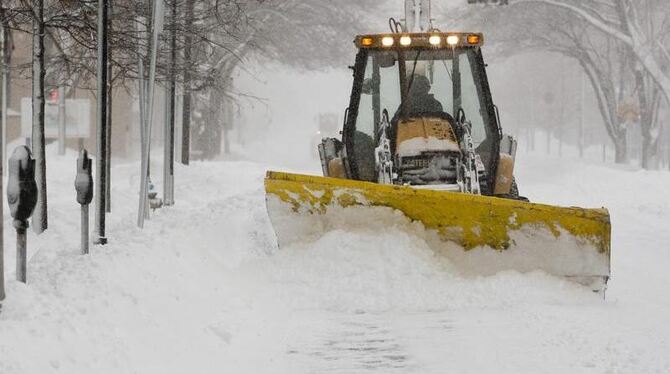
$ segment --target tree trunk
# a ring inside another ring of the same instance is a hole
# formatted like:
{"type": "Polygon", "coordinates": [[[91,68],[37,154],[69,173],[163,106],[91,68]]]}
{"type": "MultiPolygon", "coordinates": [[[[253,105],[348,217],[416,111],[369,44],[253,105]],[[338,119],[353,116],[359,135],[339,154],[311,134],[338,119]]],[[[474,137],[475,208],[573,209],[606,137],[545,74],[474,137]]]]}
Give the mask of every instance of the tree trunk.
{"type": "Polygon", "coordinates": [[[167,92],[167,117],[165,133],[164,150],[164,193],[165,205],[169,206],[174,205],[174,154],[175,142],[176,98],[176,68],[177,48],[176,44],[177,40],[177,0],[172,0],[170,4],[170,20],[171,25],[170,42],[169,82],[167,92]]]}
{"type": "Polygon", "coordinates": [[[186,6],[184,47],[184,69],[183,73],[184,83],[182,119],[182,137],[181,152],[182,164],[188,165],[190,161],[190,142],[191,120],[191,76],[192,62],[191,47],[193,42],[191,32],[192,31],[187,28],[193,24],[194,0],[186,0],[186,6]]]}
{"type": "Polygon", "coordinates": [[[96,148],[96,173],[95,194],[96,198],[95,213],[96,236],[95,243],[105,245],[107,242],[105,230],[106,208],[106,184],[107,156],[106,152],[107,146],[107,120],[108,90],[107,81],[108,77],[107,60],[107,22],[108,0],[99,0],[98,7],[97,44],[97,74],[98,78],[97,85],[97,110],[96,117],[97,121],[96,148]]]}
{"type": "Polygon", "coordinates": [[[551,152],[551,131],[548,127],[546,130],[546,153],[549,155],[551,152]]]}
{"type": "Polygon", "coordinates": [[[642,140],[641,161],[641,167],[645,169],[657,169],[659,165],[657,156],[658,152],[658,142],[660,134],[660,128],[659,113],[661,100],[660,89],[653,79],[646,73],[638,69],[635,73],[639,103],[641,111],[640,118],[640,127],[642,140]]]}
{"type": "Polygon", "coordinates": [[[627,150],[626,137],[621,137],[623,138],[614,139],[613,144],[614,142],[615,152],[615,163],[619,164],[623,164],[627,162],[628,161],[627,150]]]}
{"type": "MultiPolygon", "coordinates": [[[[617,88],[615,90],[613,79],[608,75],[598,70],[599,66],[587,55],[583,54],[578,59],[594,91],[600,113],[607,132],[615,147],[615,163],[626,163],[628,159],[626,148],[626,130],[624,126],[620,125],[616,110],[622,99],[616,97],[617,88]]],[[[580,155],[584,155],[581,149],[585,146],[583,112],[580,117],[580,148],[580,155]]],[[[581,96],[582,103],[581,106],[583,111],[584,105],[584,81],[582,81],[581,96]]],[[[623,90],[619,88],[620,95],[623,90]]]]}
{"type": "Polygon", "coordinates": [[[658,152],[659,147],[658,138],[653,136],[652,134],[647,134],[643,129],[642,153],[641,166],[645,169],[650,170],[654,169],[658,169],[659,165],[658,152]]]}
{"type": "MultiPolygon", "coordinates": [[[[585,90],[586,78],[584,73],[580,74],[579,104],[578,143],[579,157],[584,159],[584,130],[585,94],[585,90]]],[[[586,69],[585,65],[582,61],[582,65],[585,71],[586,69]]],[[[601,116],[602,114],[602,108],[601,110],[601,116]]]]}
{"type": "Polygon", "coordinates": [[[36,207],[33,216],[33,228],[35,232],[39,234],[46,230],[48,226],[47,205],[46,165],[45,148],[45,135],[44,131],[45,119],[45,109],[44,86],[45,75],[44,54],[44,24],[43,17],[44,7],[43,0],[33,0],[33,6],[34,12],[33,31],[32,96],[33,115],[32,122],[32,150],[35,160],[35,177],[38,190],[38,195],[36,207]]]}
{"type": "Polygon", "coordinates": [[[231,154],[230,135],[232,128],[233,130],[234,124],[233,105],[230,99],[225,101],[223,108],[224,114],[223,118],[225,119],[223,130],[223,137],[224,145],[223,150],[226,155],[231,154]]]}

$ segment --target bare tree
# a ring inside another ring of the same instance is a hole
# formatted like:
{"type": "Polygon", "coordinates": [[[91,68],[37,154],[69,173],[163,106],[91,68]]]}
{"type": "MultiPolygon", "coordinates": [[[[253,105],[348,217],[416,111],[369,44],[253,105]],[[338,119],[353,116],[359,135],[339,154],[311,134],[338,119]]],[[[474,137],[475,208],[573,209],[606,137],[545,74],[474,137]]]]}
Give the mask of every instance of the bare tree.
{"type": "Polygon", "coordinates": [[[208,70],[207,76],[212,77],[211,84],[195,88],[196,91],[205,90],[197,95],[199,99],[195,104],[204,107],[197,110],[206,113],[203,117],[206,121],[197,126],[202,139],[203,148],[210,149],[209,156],[217,155],[225,125],[229,128],[232,124],[223,122],[223,118],[233,119],[223,112],[230,111],[233,106],[215,102],[219,100],[236,102],[241,95],[234,91],[233,74],[239,69],[244,70],[246,64],[273,61],[289,65],[298,69],[319,70],[337,66],[345,66],[348,61],[348,51],[352,51],[353,36],[369,29],[366,17],[380,9],[382,3],[370,0],[327,2],[316,0],[269,0],[244,2],[239,9],[240,13],[226,13],[242,17],[243,22],[222,22],[231,26],[226,33],[211,33],[209,46],[218,46],[203,55],[210,55],[209,63],[200,65],[208,70]],[[209,93],[210,89],[216,90],[216,94],[209,93]]]}
{"type": "Polygon", "coordinates": [[[512,3],[526,6],[530,3],[546,4],[555,8],[566,10],[606,36],[623,44],[632,58],[637,61],[634,69],[639,90],[639,104],[644,113],[641,114],[641,126],[643,141],[642,167],[646,168],[655,167],[657,158],[659,129],[660,123],[657,117],[658,104],[654,98],[654,90],[658,90],[666,103],[670,100],[670,71],[667,67],[670,63],[670,55],[668,51],[670,27],[670,15],[667,11],[667,2],[662,0],[605,0],[594,2],[574,0],[517,0],[512,3]]]}
{"type": "MultiPolygon", "coordinates": [[[[469,16],[476,21],[485,18],[489,21],[489,26],[497,32],[489,34],[489,39],[498,44],[500,52],[510,54],[533,50],[542,50],[560,53],[578,61],[588,77],[596,97],[605,128],[615,147],[615,162],[624,162],[628,160],[626,139],[628,124],[632,121],[639,123],[643,138],[643,152],[642,167],[650,167],[649,161],[656,153],[660,122],[658,116],[660,102],[665,101],[659,83],[640,60],[640,56],[631,45],[594,24],[592,19],[577,13],[575,6],[585,7],[587,13],[628,30],[628,14],[637,14],[635,8],[626,8],[625,1],[607,0],[596,2],[572,2],[568,0],[520,0],[514,3],[524,5],[484,9],[477,7],[477,13],[469,16]],[[631,105],[632,100],[638,117],[633,119],[623,113],[624,108],[631,105]],[[519,39],[518,35],[531,36],[519,39]]],[[[660,22],[649,17],[641,21],[649,21],[651,30],[666,29],[665,21],[659,26],[651,26],[660,22]]],[[[654,0],[644,0],[649,6],[647,14],[653,13],[651,5],[660,4],[654,0]]],[[[667,12],[661,12],[663,19],[667,21],[667,12]]],[[[658,35],[657,31],[647,31],[652,35],[658,35]]]]}
{"type": "MultiPolygon", "coordinates": [[[[363,17],[379,8],[379,2],[371,0],[324,2],[320,0],[226,0],[175,0],[178,14],[186,15],[183,22],[167,25],[166,39],[174,30],[178,38],[175,44],[178,60],[171,70],[176,71],[175,84],[183,86],[183,118],[182,161],[188,162],[191,131],[189,127],[194,105],[208,106],[197,111],[210,119],[199,126],[208,128],[204,134],[221,132],[221,111],[230,106],[210,101],[237,101],[241,95],[233,89],[232,76],[237,69],[246,69],[244,64],[277,61],[304,69],[318,69],[344,64],[346,52],[351,49],[351,36],[368,29],[363,17]]],[[[48,56],[49,75],[61,85],[94,91],[96,72],[96,3],[87,1],[66,1],[46,0],[45,24],[51,52],[48,56]]],[[[138,60],[146,61],[147,39],[135,31],[135,23],[139,21],[143,30],[150,29],[150,9],[146,1],[116,0],[114,5],[113,24],[108,36],[110,48],[115,52],[110,62],[114,73],[110,78],[113,86],[125,86],[132,90],[137,79],[141,77],[138,60]]],[[[161,41],[156,76],[158,81],[167,85],[171,79],[170,70],[171,43],[165,39],[161,41]]],[[[15,28],[29,31],[23,26],[33,18],[30,4],[18,1],[11,15],[15,28]]],[[[212,149],[218,149],[214,143],[212,149]]]]}

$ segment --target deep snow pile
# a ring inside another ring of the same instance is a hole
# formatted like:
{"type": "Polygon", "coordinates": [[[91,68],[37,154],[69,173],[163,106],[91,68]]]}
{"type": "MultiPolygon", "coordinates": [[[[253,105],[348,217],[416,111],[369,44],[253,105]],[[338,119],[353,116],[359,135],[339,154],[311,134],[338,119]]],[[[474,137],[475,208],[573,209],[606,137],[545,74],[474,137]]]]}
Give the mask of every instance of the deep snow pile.
{"type": "Polygon", "coordinates": [[[613,222],[613,278],[605,300],[580,286],[537,272],[525,274],[510,272],[472,279],[459,278],[446,260],[436,257],[424,240],[412,230],[363,227],[350,231],[330,231],[314,242],[295,244],[278,251],[265,209],[262,182],[266,165],[242,161],[199,163],[177,169],[177,206],[157,211],[143,232],[135,228],[139,166],[135,163],[114,166],[113,212],[108,227],[110,245],[92,248],[90,256],[78,255],[78,207],[74,201],[74,153],[62,158],[50,155],[50,230],[40,237],[29,236],[30,257],[27,286],[13,282],[13,232],[6,230],[7,297],[0,315],[0,373],[89,372],[136,372],[140,373],[225,372],[245,373],[362,372],[480,373],[485,372],[670,372],[670,358],[666,353],[670,332],[666,317],[670,314],[669,277],[665,276],[670,265],[670,201],[667,197],[669,172],[640,172],[578,163],[571,159],[522,158],[517,169],[521,190],[534,201],[610,208],[613,222]]]}

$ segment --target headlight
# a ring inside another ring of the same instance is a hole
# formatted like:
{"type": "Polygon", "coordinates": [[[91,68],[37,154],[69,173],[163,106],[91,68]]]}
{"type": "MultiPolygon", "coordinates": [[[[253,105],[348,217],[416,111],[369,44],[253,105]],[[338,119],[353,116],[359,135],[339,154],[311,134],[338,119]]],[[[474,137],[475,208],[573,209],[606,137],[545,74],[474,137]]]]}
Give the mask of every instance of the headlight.
{"type": "Polygon", "coordinates": [[[388,47],[393,46],[394,42],[394,41],[393,37],[387,36],[382,38],[382,45],[386,47],[388,47]]]}
{"type": "Polygon", "coordinates": [[[448,35],[446,39],[448,45],[453,46],[454,46],[458,45],[459,41],[459,36],[457,35],[448,35]]]}
{"type": "Polygon", "coordinates": [[[432,35],[434,36],[430,36],[429,41],[430,44],[434,46],[438,46],[441,44],[442,40],[441,36],[437,35],[432,35]]]}

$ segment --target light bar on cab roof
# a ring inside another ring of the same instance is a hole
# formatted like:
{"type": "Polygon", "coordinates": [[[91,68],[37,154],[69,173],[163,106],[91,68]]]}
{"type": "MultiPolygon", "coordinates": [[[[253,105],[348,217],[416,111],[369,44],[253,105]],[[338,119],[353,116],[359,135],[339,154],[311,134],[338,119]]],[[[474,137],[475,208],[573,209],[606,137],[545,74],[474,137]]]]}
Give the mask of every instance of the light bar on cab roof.
{"type": "Polygon", "coordinates": [[[483,45],[483,34],[479,33],[451,32],[431,32],[429,33],[408,33],[386,34],[360,35],[356,37],[355,43],[358,48],[383,49],[398,48],[414,48],[418,47],[433,48],[440,48],[449,47],[453,48],[460,47],[475,47],[483,45]]]}

